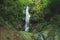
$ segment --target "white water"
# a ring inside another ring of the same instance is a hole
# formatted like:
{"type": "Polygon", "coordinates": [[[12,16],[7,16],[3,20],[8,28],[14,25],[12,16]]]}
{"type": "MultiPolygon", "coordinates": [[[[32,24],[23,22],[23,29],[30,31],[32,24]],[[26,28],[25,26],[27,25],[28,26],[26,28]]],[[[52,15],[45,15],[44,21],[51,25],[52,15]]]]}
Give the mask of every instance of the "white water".
{"type": "Polygon", "coordinates": [[[26,9],[26,13],[25,22],[25,31],[29,31],[29,24],[30,16],[29,11],[29,7],[27,5],[26,9]]]}
{"type": "Polygon", "coordinates": [[[38,33],[38,40],[46,40],[47,36],[47,34],[45,33],[38,33]]]}
{"type": "Polygon", "coordinates": [[[43,35],[44,34],[40,33],[38,35],[38,40],[44,40],[43,35]]]}

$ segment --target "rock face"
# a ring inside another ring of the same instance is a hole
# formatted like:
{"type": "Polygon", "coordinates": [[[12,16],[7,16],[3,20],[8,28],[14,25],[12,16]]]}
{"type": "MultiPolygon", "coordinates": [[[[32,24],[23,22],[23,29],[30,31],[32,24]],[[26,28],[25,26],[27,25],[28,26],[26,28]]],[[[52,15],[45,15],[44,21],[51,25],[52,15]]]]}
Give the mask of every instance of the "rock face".
{"type": "Polygon", "coordinates": [[[19,33],[17,32],[13,32],[12,30],[3,28],[4,27],[0,27],[0,40],[22,40],[22,38],[21,38],[19,33]]]}
{"type": "Polygon", "coordinates": [[[33,34],[28,32],[20,31],[14,31],[10,29],[6,29],[2,27],[0,27],[0,40],[34,40],[32,37],[33,34]]]}

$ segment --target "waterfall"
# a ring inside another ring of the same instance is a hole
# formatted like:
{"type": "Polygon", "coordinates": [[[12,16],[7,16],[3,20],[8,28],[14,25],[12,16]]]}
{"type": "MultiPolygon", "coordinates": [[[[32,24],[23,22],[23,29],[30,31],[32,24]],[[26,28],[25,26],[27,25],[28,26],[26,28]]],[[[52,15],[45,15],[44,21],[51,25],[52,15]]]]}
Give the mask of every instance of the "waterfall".
{"type": "Polygon", "coordinates": [[[27,5],[26,9],[26,13],[24,14],[26,14],[25,21],[25,31],[29,31],[29,24],[30,16],[29,11],[29,7],[27,5]]]}
{"type": "Polygon", "coordinates": [[[46,37],[47,39],[47,34],[43,33],[39,32],[41,33],[38,33],[38,39],[36,40],[47,40],[46,37]]]}

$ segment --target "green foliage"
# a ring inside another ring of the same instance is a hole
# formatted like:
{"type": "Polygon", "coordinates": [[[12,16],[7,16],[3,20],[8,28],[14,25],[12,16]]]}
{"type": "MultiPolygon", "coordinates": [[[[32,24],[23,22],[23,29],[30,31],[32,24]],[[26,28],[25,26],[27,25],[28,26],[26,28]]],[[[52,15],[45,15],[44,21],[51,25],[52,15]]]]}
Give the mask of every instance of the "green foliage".
{"type": "Polygon", "coordinates": [[[18,0],[17,2],[21,4],[22,5],[26,6],[32,4],[33,3],[32,0],[18,0]]]}
{"type": "Polygon", "coordinates": [[[9,40],[10,40],[10,36],[7,34],[6,39],[9,40]]]}
{"type": "Polygon", "coordinates": [[[19,23],[22,23],[22,22],[24,23],[23,21],[24,21],[23,18],[25,18],[25,14],[23,14],[24,7],[26,7],[28,5],[29,7],[31,7],[32,10],[34,10],[34,14],[32,14],[33,16],[31,16],[31,20],[34,20],[35,21],[43,20],[43,10],[48,5],[49,2],[49,0],[38,0],[38,1],[37,0],[4,0],[2,5],[3,5],[1,10],[3,10],[3,11],[1,11],[0,16],[2,22],[4,22],[6,24],[7,21],[8,23],[13,25],[14,24],[14,26],[18,25],[19,23]],[[15,24],[14,23],[15,23],[15,24]]]}
{"type": "MultiPolygon", "coordinates": [[[[32,6],[32,10],[34,10],[34,13],[32,17],[33,17],[33,20],[39,21],[38,20],[44,20],[43,17],[44,16],[44,12],[43,12],[45,7],[46,8],[48,4],[50,3],[50,0],[38,0],[38,1],[37,0],[33,0],[33,4],[32,4],[33,6],[32,6]]],[[[31,20],[32,20],[32,19],[31,20]]]]}
{"type": "MultiPolygon", "coordinates": [[[[5,27],[6,25],[13,28],[17,27],[18,26],[21,27],[21,29],[24,29],[23,25],[24,26],[24,22],[26,21],[24,19],[25,18],[25,14],[23,13],[23,10],[26,8],[26,6],[29,6],[32,11],[35,11],[33,13],[31,13],[31,18],[30,21],[31,23],[30,23],[33,27],[32,28],[34,27],[36,29],[36,31],[43,31],[43,30],[54,29],[55,32],[57,30],[60,28],[59,26],[60,26],[60,1],[59,0],[4,0],[4,1],[0,2],[0,7],[2,8],[0,9],[0,24],[3,24],[5,27]],[[12,24],[14,27],[12,27],[12,24]],[[31,21],[32,21],[32,22],[31,21]],[[33,24],[34,23],[34,24],[33,24]],[[19,26],[20,25],[20,26],[19,26]]],[[[27,33],[26,33],[26,35],[24,34],[25,32],[21,32],[22,33],[22,35],[25,35],[24,37],[24,40],[26,38],[26,40],[30,39],[30,40],[32,40],[30,36],[31,36],[29,32],[28,35],[29,38],[26,37],[27,33]]],[[[51,34],[53,34],[52,32],[51,34]]],[[[18,29],[18,28],[17,28],[18,29]]],[[[33,30],[33,29],[32,29],[33,30]]]]}
{"type": "Polygon", "coordinates": [[[22,31],[20,31],[21,36],[23,39],[24,40],[34,40],[33,37],[33,33],[26,32],[22,31]]]}
{"type": "Polygon", "coordinates": [[[23,7],[22,3],[19,3],[18,0],[13,1],[15,0],[4,0],[2,5],[3,5],[1,10],[2,10],[0,14],[0,20],[1,18],[0,22],[1,21],[6,24],[5,22],[8,21],[9,24],[13,24],[13,22],[16,22],[16,24],[19,20],[19,22],[23,20],[22,19],[24,16],[23,11],[24,5],[23,7]]]}

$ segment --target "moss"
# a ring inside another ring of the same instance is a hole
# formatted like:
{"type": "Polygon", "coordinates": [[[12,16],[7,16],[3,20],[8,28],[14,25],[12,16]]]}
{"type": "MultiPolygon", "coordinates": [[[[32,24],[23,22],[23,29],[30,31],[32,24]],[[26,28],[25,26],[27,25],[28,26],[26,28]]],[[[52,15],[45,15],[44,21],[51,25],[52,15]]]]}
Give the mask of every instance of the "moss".
{"type": "Polygon", "coordinates": [[[55,40],[59,40],[58,37],[58,35],[56,35],[55,38],[55,40]]]}
{"type": "MultiPolygon", "coordinates": [[[[28,32],[20,31],[20,34],[22,35],[20,35],[23,40],[36,40],[37,38],[37,34],[30,33],[28,32]]],[[[56,33],[55,36],[55,40],[58,40],[58,37],[56,33]]],[[[42,32],[48,34],[48,32],[50,32],[46,30],[44,31],[42,32]]]]}
{"type": "Polygon", "coordinates": [[[6,36],[6,40],[10,40],[10,37],[8,33],[6,36]]]}
{"type": "Polygon", "coordinates": [[[28,32],[20,31],[21,37],[22,38],[24,39],[22,40],[34,40],[33,35],[33,34],[28,32]]]}

